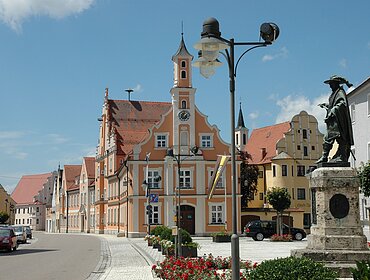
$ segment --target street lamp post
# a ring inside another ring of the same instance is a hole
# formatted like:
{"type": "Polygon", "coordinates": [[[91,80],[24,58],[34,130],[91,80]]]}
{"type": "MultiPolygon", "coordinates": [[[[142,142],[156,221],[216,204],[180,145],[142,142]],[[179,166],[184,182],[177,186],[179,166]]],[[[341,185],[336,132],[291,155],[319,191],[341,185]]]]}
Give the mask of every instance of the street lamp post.
{"type": "Polygon", "coordinates": [[[230,105],[231,121],[231,149],[232,181],[232,232],[231,243],[232,265],[232,280],[240,279],[239,250],[239,239],[237,231],[237,206],[236,169],[235,146],[235,80],[238,64],[243,56],[248,52],[253,49],[270,45],[279,35],[279,29],[277,25],[273,23],[263,23],[260,28],[260,36],[265,42],[236,42],[233,38],[229,40],[222,38],[219,29],[219,22],[214,18],[210,18],[203,22],[203,30],[201,34],[201,40],[194,47],[200,51],[200,57],[193,65],[200,68],[200,72],[204,77],[208,78],[215,73],[214,68],[220,65],[218,58],[220,51],[225,50],[225,53],[221,53],[225,57],[228,64],[229,74],[230,105]],[[242,46],[252,46],[243,52],[235,63],[234,47],[239,45],[242,46]]]}
{"type": "Polygon", "coordinates": [[[190,151],[192,155],[185,155],[179,154],[175,155],[172,148],[167,150],[167,156],[171,157],[176,160],[178,168],[177,172],[178,180],[177,201],[177,232],[177,246],[176,244],[177,249],[175,253],[175,257],[181,257],[182,255],[182,248],[181,243],[182,245],[181,224],[181,161],[186,159],[187,158],[197,154],[198,150],[198,146],[195,146],[190,149],[190,151]]]}

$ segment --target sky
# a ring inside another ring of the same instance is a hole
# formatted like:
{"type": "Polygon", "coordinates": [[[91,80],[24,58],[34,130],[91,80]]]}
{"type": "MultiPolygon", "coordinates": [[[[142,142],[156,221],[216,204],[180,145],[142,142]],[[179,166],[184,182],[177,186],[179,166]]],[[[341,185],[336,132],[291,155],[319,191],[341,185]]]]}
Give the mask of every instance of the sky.
{"type": "MultiPolygon", "coordinates": [[[[22,175],[46,173],[66,164],[81,164],[83,156],[94,156],[98,141],[99,125],[97,118],[101,116],[105,87],[109,88],[110,99],[128,99],[125,89],[132,88],[131,100],[171,102],[170,91],[173,85],[173,63],[170,58],[177,52],[183,31],[186,47],[196,60],[197,52],[193,46],[199,41],[203,22],[210,17],[214,17],[219,21],[221,34],[226,39],[234,38],[236,42],[254,42],[259,40],[259,26],[265,22],[273,22],[280,27],[280,35],[273,45],[253,50],[245,55],[238,65],[236,81],[236,118],[241,104],[246,125],[250,130],[290,120],[303,109],[314,115],[323,129],[324,110],[316,105],[326,101],[331,90],[323,81],[335,74],[344,76],[356,87],[370,75],[370,21],[369,16],[370,0],[305,1],[287,0],[281,1],[255,0],[213,1],[145,0],[0,0],[0,182],[10,194],[22,175]]],[[[230,142],[230,114],[227,62],[220,56],[223,65],[217,69],[215,75],[208,79],[202,77],[197,68],[193,68],[193,86],[196,90],[196,104],[200,111],[208,116],[209,123],[217,125],[224,140],[230,142]]],[[[246,49],[237,45],[236,58],[246,49]]]]}

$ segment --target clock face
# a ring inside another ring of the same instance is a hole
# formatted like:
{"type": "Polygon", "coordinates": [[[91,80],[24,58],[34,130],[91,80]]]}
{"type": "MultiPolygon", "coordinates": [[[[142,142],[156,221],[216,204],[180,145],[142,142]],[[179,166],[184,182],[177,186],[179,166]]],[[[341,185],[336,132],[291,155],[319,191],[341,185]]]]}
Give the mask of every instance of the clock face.
{"type": "Polygon", "coordinates": [[[183,110],[179,112],[178,115],[179,119],[182,121],[186,121],[190,118],[190,114],[187,110],[183,110]]]}

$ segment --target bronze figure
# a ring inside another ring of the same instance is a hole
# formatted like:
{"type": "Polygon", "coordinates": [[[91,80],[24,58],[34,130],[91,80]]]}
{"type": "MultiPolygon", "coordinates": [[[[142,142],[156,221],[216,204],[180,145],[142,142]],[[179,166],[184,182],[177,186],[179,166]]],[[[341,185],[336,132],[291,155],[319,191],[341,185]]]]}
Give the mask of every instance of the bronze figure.
{"type": "Polygon", "coordinates": [[[335,140],[338,142],[338,150],[329,162],[330,163],[335,163],[348,162],[351,150],[351,145],[354,144],[352,128],[348,102],[346,94],[341,84],[345,84],[349,87],[353,86],[345,78],[335,75],[323,82],[329,85],[332,90],[332,92],[329,98],[329,102],[317,105],[327,110],[326,116],[324,120],[327,127],[327,131],[324,137],[323,150],[322,157],[315,163],[323,163],[328,162],[328,156],[335,140]]]}

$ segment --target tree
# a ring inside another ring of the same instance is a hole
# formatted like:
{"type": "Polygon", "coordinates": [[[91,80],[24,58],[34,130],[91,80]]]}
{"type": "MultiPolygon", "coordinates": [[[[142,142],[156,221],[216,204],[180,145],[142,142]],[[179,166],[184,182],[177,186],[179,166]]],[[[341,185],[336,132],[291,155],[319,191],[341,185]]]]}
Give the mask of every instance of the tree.
{"type": "Polygon", "coordinates": [[[1,213],[0,211],[0,224],[5,224],[8,220],[10,216],[9,215],[7,212],[2,211],[1,213]]]}
{"type": "Polygon", "coordinates": [[[289,208],[291,204],[291,197],[287,190],[288,189],[275,187],[271,189],[273,190],[269,190],[267,194],[267,200],[277,212],[277,234],[280,235],[282,234],[282,215],[283,211],[289,208]]]}
{"type": "Polygon", "coordinates": [[[247,207],[248,203],[257,192],[257,188],[258,176],[259,170],[257,165],[249,164],[248,160],[251,160],[251,155],[245,151],[246,152],[240,152],[240,157],[242,161],[240,168],[241,193],[242,197],[241,198],[241,207],[247,207]]]}
{"type": "Polygon", "coordinates": [[[369,162],[365,165],[363,165],[360,167],[358,176],[360,179],[360,188],[364,195],[364,196],[369,197],[370,197],[370,164],[369,162]]]}

